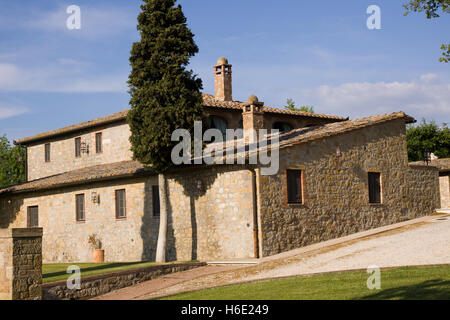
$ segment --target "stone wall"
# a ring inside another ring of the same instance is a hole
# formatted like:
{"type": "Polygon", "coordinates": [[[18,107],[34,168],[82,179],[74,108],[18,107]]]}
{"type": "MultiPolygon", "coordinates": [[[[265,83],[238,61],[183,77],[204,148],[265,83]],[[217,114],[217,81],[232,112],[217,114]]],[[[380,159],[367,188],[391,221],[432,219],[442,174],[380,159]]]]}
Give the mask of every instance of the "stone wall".
{"type": "Polygon", "coordinates": [[[444,175],[439,177],[441,204],[440,203],[440,208],[450,208],[450,175],[444,175]]]}
{"type": "Polygon", "coordinates": [[[193,168],[168,177],[169,203],[169,233],[168,240],[169,256],[171,260],[189,260],[193,259],[206,260],[243,258],[254,257],[252,189],[252,173],[241,166],[228,167],[193,168]],[[198,190],[199,182],[201,186],[198,190]]]}
{"type": "Polygon", "coordinates": [[[22,229],[15,229],[0,229],[0,300],[36,300],[41,299],[42,294],[41,290],[42,278],[42,242],[42,228],[22,229]]]}
{"type": "Polygon", "coordinates": [[[27,147],[27,173],[29,181],[81,168],[103,164],[131,160],[132,156],[130,149],[131,146],[129,141],[130,131],[127,122],[121,122],[90,129],[79,133],[62,136],[39,142],[34,143],[27,147]],[[80,157],[75,157],[75,138],[81,137],[81,141],[86,143],[89,147],[89,153],[82,153],[80,157]],[[96,153],[95,133],[102,133],[102,153],[96,153]],[[45,162],[45,143],[50,143],[50,162],[45,162]]]}
{"type": "Polygon", "coordinates": [[[409,207],[408,207],[412,215],[416,214],[420,214],[420,212],[424,212],[428,214],[432,213],[435,209],[440,208],[439,179],[439,173],[437,167],[427,166],[418,166],[410,165],[406,175],[407,187],[406,195],[404,194],[405,199],[408,203],[409,207]]]}
{"type": "Polygon", "coordinates": [[[154,266],[139,269],[131,270],[96,276],[90,276],[81,279],[80,289],[68,289],[66,281],[60,281],[52,283],[47,283],[42,286],[42,294],[44,300],[58,300],[85,299],[108,293],[109,292],[134,285],[146,281],[168,274],[194,269],[206,265],[206,263],[180,263],[178,264],[173,264],[154,266]]]}
{"type": "MultiPolygon", "coordinates": [[[[43,258],[45,263],[58,262],[92,262],[92,249],[88,243],[88,235],[95,234],[101,239],[105,253],[105,261],[111,262],[142,261],[155,259],[160,217],[153,217],[152,185],[158,185],[157,176],[143,178],[123,179],[114,181],[93,183],[75,187],[69,187],[53,190],[16,195],[0,199],[0,225],[7,227],[27,227],[27,207],[32,206],[39,206],[39,226],[44,227],[43,246],[43,258]],[[125,189],[127,217],[123,219],[115,219],[115,191],[119,189],[125,189]],[[75,198],[76,194],[85,194],[85,221],[81,222],[76,221],[75,198]],[[91,198],[93,191],[100,196],[100,203],[92,203],[91,198]]],[[[251,172],[241,168],[214,168],[185,170],[168,176],[168,193],[170,197],[167,254],[170,261],[179,261],[240,258],[245,258],[254,256],[253,243],[253,218],[251,172]],[[198,190],[198,180],[202,183],[204,189],[198,190]]]]}
{"type": "Polygon", "coordinates": [[[5,227],[27,227],[27,206],[39,206],[39,226],[44,227],[43,244],[43,258],[45,263],[56,262],[92,262],[92,249],[88,243],[89,235],[96,234],[102,241],[106,261],[124,262],[148,260],[154,259],[159,223],[159,218],[153,216],[153,202],[151,189],[153,185],[158,185],[157,177],[125,179],[115,181],[94,183],[76,187],[68,187],[54,190],[24,194],[18,194],[11,198],[0,199],[0,216],[9,218],[9,223],[5,227]],[[115,190],[126,189],[126,219],[116,219],[115,206],[115,190]],[[75,195],[85,193],[85,221],[81,222],[76,221],[75,195]],[[91,196],[94,191],[100,198],[100,203],[92,203],[91,196]]]}
{"type": "Polygon", "coordinates": [[[261,255],[267,256],[307,245],[390,224],[430,214],[437,206],[437,198],[434,192],[437,180],[437,171],[432,169],[421,170],[408,167],[404,121],[400,119],[342,134],[280,150],[280,172],[273,176],[261,176],[259,180],[260,198],[259,202],[260,212],[260,229],[261,255]],[[303,170],[303,183],[304,203],[300,205],[287,204],[286,198],[285,169],[294,168],[303,170]],[[368,171],[380,172],[382,181],[382,204],[369,204],[368,186],[368,171]],[[335,156],[338,145],[341,151],[341,157],[335,156]]]}

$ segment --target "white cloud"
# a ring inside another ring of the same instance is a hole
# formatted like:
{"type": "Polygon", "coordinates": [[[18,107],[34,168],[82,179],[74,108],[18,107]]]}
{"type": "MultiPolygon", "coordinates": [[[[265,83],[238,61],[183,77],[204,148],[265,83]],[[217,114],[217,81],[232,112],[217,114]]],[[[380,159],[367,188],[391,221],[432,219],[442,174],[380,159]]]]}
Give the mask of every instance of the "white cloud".
{"type": "Polygon", "coordinates": [[[65,32],[69,35],[81,35],[85,37],[95,38],[102,37],[106,35],[113,35],[124,32],[136,31],[137,19],[137,11],[135,12],[128,7],[113,6],[97,7],[82,5],[80,6],[81,16],[81,30],[68,30],[65,23],[70,15],[66,13],[67,6],[61,6],[52,11],[31,13],[29,19],[23,26],[27,28],[41,30],[49,32],[65,32]]]}
{"type": "Polygon", "coordinates": [[[429,74],[425,74],[420,77],[420,80],[424,82],[433,82],[437,80],[438,80],[438,75],[433,73],[427,73],[429,74]]]}
{"type": "MultiPolygon", "coordinates": [[[[74,93],[115,92],[126,92],[127,88],[127,73],[105,74],[100,74],[96,75],[80,72],[74,65],[74,61],[62,63],[59,60],[59,64],[34,68],[21,68],[13,64],[0,64],[0,92],[30,91],[39,92],[64,92],[74,93]]],[[[78,65],[83,63],[77,62],[78,65]]]]}
{"type": "Polygon", "coordinates": [[[3,102],[0,101],[0,120],[16,116],[28,112],[27,108],[21,106],[17,106],[13,105],[3,102]]]}
{"type": "Polygon", "coordinates": [[[437,121],[446,121],[450,120],[450,84],[440,82],[437,74],[427,74],[421,76],[419,81],[414,80],[410,82],[375,82],[377,83],[365,82],[345,83],[338,86],[323,85],[309,90],[301,90],[302,94],[321,112],[325,112],[343,115],[347,115],[352,118],[370,115],[399,111],[403,111],[417,118],[435,119],[437,121]]]}

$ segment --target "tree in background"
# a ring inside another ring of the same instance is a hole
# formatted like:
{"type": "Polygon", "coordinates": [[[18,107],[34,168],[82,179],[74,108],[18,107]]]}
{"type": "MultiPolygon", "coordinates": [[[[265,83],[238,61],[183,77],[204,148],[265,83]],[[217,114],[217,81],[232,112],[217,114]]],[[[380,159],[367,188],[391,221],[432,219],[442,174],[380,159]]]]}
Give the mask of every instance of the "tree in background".
{"type": "MultiPolygon", "coordinates": [[[[441,16],[438,13],[439,9],[441,9],[443,13],[450,13],[450,0],[412,0],[403,6],[406,9],[405,16],[411,12],[425,12],[427,19],[438,18],[441,16]]],[[[448,63],[450,60],[450,44],[442,44],[441,48],[443,51],[442,56],[439,60],[442,62],[448,63]]]]}
{"type": "Polygon", "coordinates": [[[314,109],[313,106],[305,105],[306,106],[295,107],[295,101],[292,99],[288,98],[286,103],[288,104],[284,107],[287,109],[293,111],[298,111],[305,112],[314,113],[314,109]]]}
{"type": "Polygon", "coordinates": [[[194,75],[192,71],[186,70],[190,58],[198,52],[198,48],[193,39],[194,36],[186,24],[186,20],[180,5],[175,6],[176,0],[145,0],[141,7],[142,11],[139,15],[137,28],[140,32],[140,41],[133,44],[131,51],[130,63],[132,68],[128,81],[131,98],[130,103],[131,108],[128,114],[128,121],[131,131],[130,141],[134,159],[139,161],[159,173],[160,209],[160,225],[157,249],[157,262],[165,262],[165,247],[167,228],[166,181],[163,174],[172,166],[171,152],[176,143],[171,141],[172,132],[177,129],[182,128],[193,132],[194,121],[203,119],[201,88],[202,90],[202,81],[194,75]]]}
{"type": "Polygon", "coordinates": [[[25,159],[26,157],[24,148],[20,146],[11,146],[9,141],[5,135],[0,137],[0,188],[21,183],[25,181],[25,159]]]}
{"type": "Polygon", "coordinates": [[[425,119],[418,125],[408,125],[406,135],[407,139],[408,161],[419,161],[424,160],[424,150],[428,150],[439,158],[450,158],[450,130],[445,123],[440,127],[433,121],[427,123],[425,119]]]}

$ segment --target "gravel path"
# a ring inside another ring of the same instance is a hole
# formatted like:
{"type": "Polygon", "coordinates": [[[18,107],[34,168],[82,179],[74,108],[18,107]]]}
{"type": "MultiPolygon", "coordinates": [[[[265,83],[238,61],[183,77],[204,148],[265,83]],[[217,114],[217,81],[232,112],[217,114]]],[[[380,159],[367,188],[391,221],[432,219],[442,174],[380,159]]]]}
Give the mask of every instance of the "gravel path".
{"type": "Polygon", "coordinates": [[[274,277],[301,275],[313,273],[367,268],[370,264],[380,267],[391,267],[413,265],[440,264],[450,264],[450,217],[443,221],[441,217],[418,225],[414,225],[402,232],[393,231],[353,243],[334,250],[322,253],[270,270],[264,271],[254,276],[246,277],[246,281],[274,277]]]}
{"type": "Polygon", "coordinates": [[[314,273],[367,268],[370,264],[380,267],[391,267],[413,265],[442,264],[450,264],[450,216],[442,217],[437,216],[436,218],[410,225],[401,228],[323,248],[309,252],[276,260],[270,260],[255,266],[245,267],[230,271],[191,280],[142,297],[140,298],[147,299],[168,295],[180,292],[197,290],[216,286],[269,278],[302,275],[314,273]]]}

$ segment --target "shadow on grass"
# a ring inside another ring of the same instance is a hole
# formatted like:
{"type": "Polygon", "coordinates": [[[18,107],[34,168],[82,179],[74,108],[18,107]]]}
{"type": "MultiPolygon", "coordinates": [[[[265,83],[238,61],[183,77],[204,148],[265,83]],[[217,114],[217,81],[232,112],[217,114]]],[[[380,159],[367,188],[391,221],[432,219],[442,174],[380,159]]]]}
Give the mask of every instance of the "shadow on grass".
{"type": "Polygon", "coordinates": [[[450,281],[447,280],[437,279],[426,281],[416,284],[383,290],[377,293],[365,296],[360,299],[367,300],[386,300],[390,299],[411,300],[450,300],[450,281]]]}
{"type": "MultiPolygon", "coordinates": [[[[120,267],[125,267],[134,265],[138,265],[146,263],[145,261],[141,261],[143,262],[116,263],[112,263],[103,265],[88,267],[82,268],[84,267],[80,267],[81,271],[82,272],[97,271],[105,269],[110,269],[120,267]]],[[[66,270],[56,272],[43,274],[43,278],[49,278],[66,275],[70,277],[70,274],[67,274],[66,270]]],[[[110,272],[117,272],[121,270],[119,270],[114,270],[110,272]]],[[[75,262],[73,265],[77,265],[75,262]]]]}

